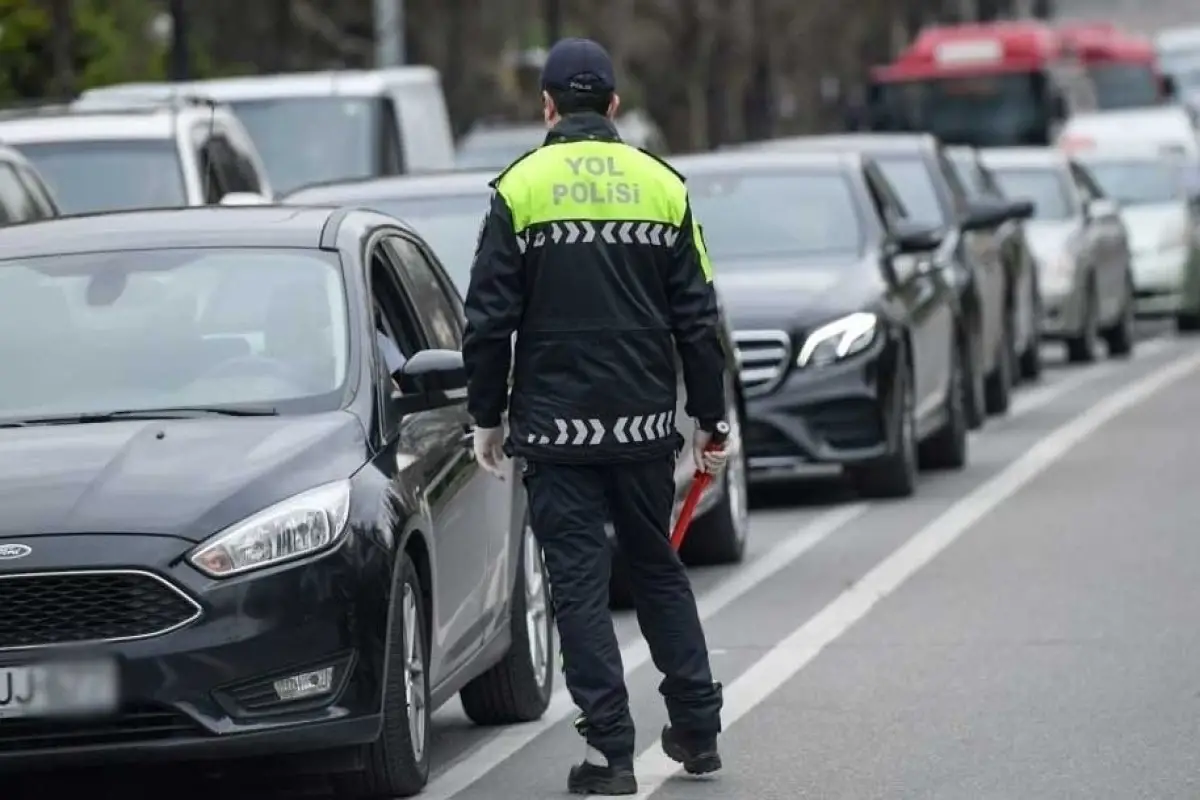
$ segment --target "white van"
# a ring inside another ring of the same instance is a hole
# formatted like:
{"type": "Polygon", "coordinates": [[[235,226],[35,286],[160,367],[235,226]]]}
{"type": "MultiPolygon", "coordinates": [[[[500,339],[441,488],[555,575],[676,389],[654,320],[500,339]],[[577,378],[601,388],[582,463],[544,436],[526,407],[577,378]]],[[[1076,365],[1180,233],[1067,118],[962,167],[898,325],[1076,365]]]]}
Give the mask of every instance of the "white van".
{"type": "Polygon", "coordinates": [[[86,109],[91,103],[110,103],[116,98],[153,99],[182,95],[205,97],[230,106],[252,136],[276,191],[285,192],[316,183],[453,169],[455,158],[454,142],[439,73],[430,66],[409,66],[367,71],[356,70],[252,76],[177,83],[141,83],[119,84],[86,91],[74,105],[86,109]]]}
{"type": "Polygon", "coordinates": [[[1164,154],[1171,154],[1191,160],[1200,159],[1200,130],[1196,113],[1182,104],[1156,107],[1083,113],[1069,117],[1058,136],[1057,145],[1071,151],[1085,151],[1107,147],[1154,147],[1164,154]]]}

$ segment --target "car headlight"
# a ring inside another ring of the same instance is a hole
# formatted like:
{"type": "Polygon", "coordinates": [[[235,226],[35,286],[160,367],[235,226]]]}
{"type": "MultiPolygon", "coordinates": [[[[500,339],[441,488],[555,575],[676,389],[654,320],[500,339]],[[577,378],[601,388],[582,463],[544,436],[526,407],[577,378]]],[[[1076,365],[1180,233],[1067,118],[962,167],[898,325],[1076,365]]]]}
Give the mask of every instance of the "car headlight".
{"type": "Polygon", "coordinates": [[[827,364],[861,351],[870,345],[876,334],[878,318],[874,313],[856,312],[822,326],[807,336],[795,363],[800,367],[827,364]]]}
{"type": "Polygon", "coordinates": [[[223,578],[309,556],[330,548],[340,540],[346,530],[350,506],[350,481],[338,481],[301,493],[261,511],[215,535],[193,550],[187,561],[210,577],[223,578]]]}
{"type": "Polygon", "coordinates": [[[1068,287],[1073,283],[1076,271],[1076,262],[1074,256],[1069,252],[1062,252],[1049,259],[1039,259],[1039,276],[1048,286],[1064,286],[1068,287]]]}

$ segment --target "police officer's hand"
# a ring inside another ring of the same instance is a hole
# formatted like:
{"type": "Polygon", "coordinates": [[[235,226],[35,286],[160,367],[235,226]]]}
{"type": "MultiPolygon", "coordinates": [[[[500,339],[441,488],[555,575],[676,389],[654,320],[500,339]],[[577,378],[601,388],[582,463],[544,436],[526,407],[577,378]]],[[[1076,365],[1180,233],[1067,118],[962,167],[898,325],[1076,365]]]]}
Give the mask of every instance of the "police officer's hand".
{"type": "Polygon", "coordinates": [[[503,447],[504,435],[504,429],[502,425],[494,428],[485,428],[475,427],[473,434],[473,449],[476,460],[486,471],[498,478],[504,480],[504,475],[500,467],[504,459],[503,447]]]}
{"type": "Polygon", "coordinates": [[[697,468],[714,476],[719,474],[724,469],[728,456],[729,441],[726,441],[720,448],[708,449],[713,437],[712,433],[702,430],[697,425],[693,438],[693,457],[697,468]]]}

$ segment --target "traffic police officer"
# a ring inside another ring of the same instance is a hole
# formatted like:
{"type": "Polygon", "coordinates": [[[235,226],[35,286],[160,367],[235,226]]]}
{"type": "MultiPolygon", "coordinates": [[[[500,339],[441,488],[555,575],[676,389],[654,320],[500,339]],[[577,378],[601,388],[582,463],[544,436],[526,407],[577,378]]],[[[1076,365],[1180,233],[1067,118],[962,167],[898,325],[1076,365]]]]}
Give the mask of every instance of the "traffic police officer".
{"type": "Polygon", "coordinates": [[[706,644],[688,577],[667,536],[675,496],[674,461],[683,443],[675,425],[677,351],[687,391],[687,413],[697,421],[693,451],[698,463],[715,472],[724,465],[725,452],[704,453],[725,413],[725,357],[718,333],[718,311],[708,256],[690,209],[683,178],[654,156],[621,142],[612,120],[618,106],[611,60],[600,44],[571,38],[553,46],[542,74],[544,116],[550,129],[543,146],[524,155],[491,183],[495,193],[481,229],[466,302],[467,330],[463,349],[477,458],[496,473],[504,453],[524,459],[532,526],[542,548],[550,580],[568,688],[582,712],[577,727],[587,740],[587,758],[569,771],[568,790],[578,794],[619,795],[637,793],[633,764],[635,741],[620,653],[608,608],[609,550],[604,524],[611,519],[629,567],[640,626],[659,670],[670,721],[661,736],[666,754],[697,775],[721,768],[715,739],[720,730],[721,686],[713,681],[706,644]],[[509,404],[513,334],[517,343],[509,404]],[[509,432],[504,438],[502,417],[507,407],[509,432]]]}

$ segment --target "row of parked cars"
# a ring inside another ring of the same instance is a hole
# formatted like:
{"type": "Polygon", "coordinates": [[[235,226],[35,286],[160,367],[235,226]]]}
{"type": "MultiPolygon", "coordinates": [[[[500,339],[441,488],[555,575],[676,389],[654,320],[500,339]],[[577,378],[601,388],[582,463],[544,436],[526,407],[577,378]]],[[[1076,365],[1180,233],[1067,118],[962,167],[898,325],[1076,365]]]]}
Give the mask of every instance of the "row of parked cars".
{"type": "MultiPolygon", "coordinates": [[[[537,719],[548,707],[555,671],[548,587],[518,481],[489,479],[472,460],[462,388],[462,298],[494,168],[407,176],[422,128],[406,128],[400,76],[347,74],[319,84],[253,95],[248,83],[207,86],[222,102],[160,86],[116,88],[63,107],[13,111],[0,121],[0,204],[17,224],[0,228],[0,369],[6,377],[0,412],[0,683],[14,688],[0,705],[0,772],[96,761],[280,756],[286,768],[335,773],[345,796],[387,797],[417,793],[428,777],[431,711],[457,694],[472,720],[492,725],[537,719]],[[379,142],[404,142],[400,163],[383,147],[355,161],[351,119],[379,142]],[[368,95],[327,91],[371,80],[368,95]],[[3,188],[4,168],[16,176],[21,195],[3,188]]],[[[864,497],[899,498],[915,493],[919,469],[961,469],[968,461],[968,431],[1007,411],[1016,384],[1040,376],[1043,339],[1062,340],[1074,361],[1131,354],[1135,312],[1173,314],[1190,326],[1197,204],[1173,155],[1130,148],[948,149],[922,133],[791,138],[669,160],[684,174],[715,265],[730,362],[728,412],[738,446],[722,479],[705,497],[682,555],[689,564],[738,563],[747,551],[749,484],[839,468],[864,497]]],[[[613,601],[627,601],[619,552],[613,569],[613,601]]],[[[681,499],[694,466],[683,453],[675,481],[681,499]]]]}

